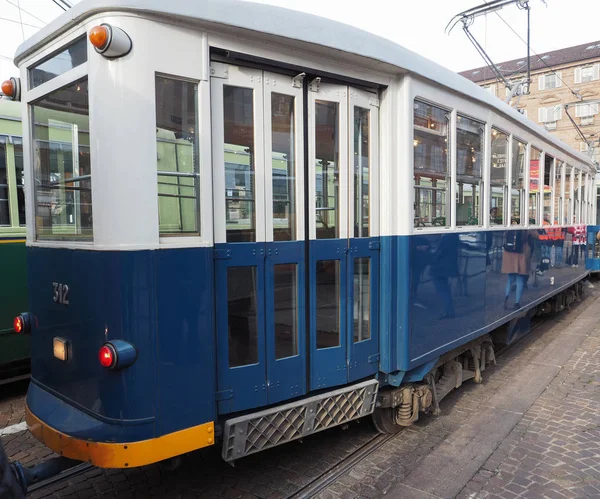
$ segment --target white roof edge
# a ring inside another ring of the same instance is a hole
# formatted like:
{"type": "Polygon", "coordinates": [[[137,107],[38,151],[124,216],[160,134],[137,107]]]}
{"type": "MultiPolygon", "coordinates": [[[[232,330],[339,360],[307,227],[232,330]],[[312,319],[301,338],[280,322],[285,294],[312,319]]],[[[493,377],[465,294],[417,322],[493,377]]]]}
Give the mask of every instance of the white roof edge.
{"type": "Polygon", "coordinates": [[[82,0],[20,45],[16,51],[15,64],[19,64],[23,59],[59,34],[65,32],[92,15],[104,12],[126,11],[192,19],[226,25],[287,38],[335,49],[392,65],[438,83],[466,96],[482,102],[508,116],[570,155],[591,166],[591,160],[578,151],[557,139],[543,128],[526,118],[501,100],[467,79],[389,40],[345,24],[313,15],[273,6],[238,0],[142,0],[82,0]]]}

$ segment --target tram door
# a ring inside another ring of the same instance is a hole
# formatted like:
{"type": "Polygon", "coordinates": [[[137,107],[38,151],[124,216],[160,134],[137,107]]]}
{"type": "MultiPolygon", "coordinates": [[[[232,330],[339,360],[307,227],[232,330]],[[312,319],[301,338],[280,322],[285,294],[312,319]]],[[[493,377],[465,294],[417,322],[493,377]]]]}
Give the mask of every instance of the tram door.
{"type": "Polygon", "coordinates": [[[379,273],[378,170],[378,101],[376,95],[344,86],[321,83],[316,79],[309,85],[309,229],[310,385],[313,390],[339,385],[372,375],[378,371],[378,297],[379,273]]]}
{"type": "Polygon", "coordinates": [[[262,71],[212,62],[211,67],[213,158],[213,177],[215,208],[215,262],[219,411],[223,413],[240,411],[289,399],[306,393],[306,348],[304,182],[303,100],[302,81],[262,71]]]}
{"type": "Polygon", "coordinates": [[[378,372],[377,345],[378,227],[373,208],[376,169],[377,105],[369,94],[340,86],[310,83],[309,98],[304,103],[306,80],[214,62],[211,66],[216,305],[218,384],[217,396],[220,413],[241,411],[301,396],[312,390],[341,385],[378,372]],[[307,144],[310,155],[306,177],[304,151],[307,144]],[[307,134],[302,120],[306,111],[309,119],[307,134]],[[305,199],[307,183],[309,196],[305,199]]]}

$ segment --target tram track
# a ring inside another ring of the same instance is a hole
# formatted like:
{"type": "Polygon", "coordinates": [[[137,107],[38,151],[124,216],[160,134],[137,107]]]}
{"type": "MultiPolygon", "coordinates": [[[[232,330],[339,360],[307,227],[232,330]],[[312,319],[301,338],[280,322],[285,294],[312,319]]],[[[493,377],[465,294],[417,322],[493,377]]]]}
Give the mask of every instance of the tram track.
{"type": "MultiPolygon", "coordinates": [[[[313,497],[326,489],[370,455],[382,447],[395,437],[401,434],[401,432],[391,434],[377,434],[365,444],[356,450],[311,482],[287,498],[290,499],[305,499],[313,497]]],[[[532,322],[528,334],[519,339],[510,345],[500,348],[496,353],[496,358],[500,357],[510,352],[515,346],[520,344],[529,334],[538,329],[552,319],[552,316],[535,318],[532,322]]]]}
{"type": "Polygon", "coordinates": [[[81,463],[65,470],[62,472],[54,476],[36,483],[30,486],[27,491],[27,494],[50,487],[51,486],[62,482],[86,472],[94,468],[92,464],[88,463],[81,463]]]}

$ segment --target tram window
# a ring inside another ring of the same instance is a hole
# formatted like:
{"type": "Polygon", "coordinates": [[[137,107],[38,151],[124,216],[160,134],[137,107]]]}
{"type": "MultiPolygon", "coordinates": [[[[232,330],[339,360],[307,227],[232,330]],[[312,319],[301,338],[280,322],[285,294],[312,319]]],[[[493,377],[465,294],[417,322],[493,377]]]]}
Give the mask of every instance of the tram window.
{"type": "Polygon", "coordinates": [[[526,144],[516,139],[513,139],[512,146],[512,169],[511,173],[512,177],[511,184],[511,225],[524,225],[524,211],[525,181],[525,176],[526,144]]]}
{"type": "Polygon", "coordinates": [[[316,313],[316,331],[317,349],[340,346],[341,311],[341,297],[340,284],[341,280],[340,269],[340,260],[318,260],[316,264],[316,304],[317,308],[316,313]]]}
{"type": "Polygon", "coordinates": [[[508,167],[507,169],[509,139],[507,134],[493,128],[491,142],[491,162],[490,183],[491,187],[490,212],[490,225],[504,225],[506,209],[505,194],[508,182],[508,167]]]}
{"type": "Polygon", "coordinates": [[[552,181],[554,177],[554,158],[546,154],[544,162],[543,205],[543,225],[550,225],[554,223],[551,219],[552,213],[552,207],[553,185],[552,181]]]}
{"type": "Polygon", "coordinates": [[[530,179],[529,202],[529,223],[532,225],[539,225],[539,220],[538,213],[539,209],[540,169],[541,151],[532,147],[530,155],[530,179]]]}
{"type": "Polygon", "coordinates": [[[298,355],[298,321],[299,311],[298,307],[297,264],[292,263],[284,264],[274,265],[274,324],[275,350],[276,358],[279,359],[298,355]]]}
{"type": "Polygon", "coordinates": [[[415,100],[414,105],[414,190],[414,227],[436,226],[449,227],[450,223],[449,192],[450,179],[449,156],[449,131],[450,113],[446,110],[421,101],[415,100]]]}
{"type": "Polygon", "coordinates": [[[156,97],[157,182],[159,227],[159,235],[166,236],[198,235],[200,231],[199,175],[197,95],[197,87],[195,83],[159,76],[155,76],[156,97]]]}
{"type": "Polygon", "coordinates": [[[273,237],[275,241],[285,241],[296,240],[296,173],[295,140],[296,135],[295,124],[295,97],[272,92],[271,96],[272,148],[272,178],[273,200],[273,237]]]}
{"type": "Polygon", "coordinates": [[[0,137],[0,226],[11,226],[10,220],[9,203],[7,173],[7,149],[4,137],[0,137]]]}
{"type": "Polygon", "coordinates": [[[466,117],[459,115],[457,121],[457,171],[456,194],[457,198],[456,207],[456,222],[458,226],[471,225],[482,225],[482,194],[485,190],[482,176],[483,168],[484,134],[484,124],[466,117]]]}
{"type": "Polygon", "coordinates": [[[574,167],[573,184],[573,210],[574,210],[572,219],[572,223],[576,224],[580,224],[580,173],[578,169],[574,167]]]}
{"type": "Polygon", "coordinates": [[[370,318],[371,296],[370,290],[371,276],[371,258],[354,258],[354,280],[353,284],[354,288],[353,299],[353,342],[355,343],[369,339],[371,338],[370,323],[370,318]]]}
{"type": "Polygon", "coordinates": [[[256,242],[256,207],[254,123],[254,91],[250,88],[238,87],[223,85],[224,115],[225,198],[226,206],[226,242],[256,242]]]}
{"type": "Polygon", "coordinates": [[[37,238],[41,240],[91,240],[93,236],[92,211],[92,184],[89,139],[89,121],[88,82],[86,78],[48,94],[33,105],[35,175],[34,176],[35,221],[37,238]]]}
{"type": "Polygon", "coordinates": [[[560,225],[564,223],[563,219],[564,217],[562,212],[563,208],[563,192],[562,194],[563,179],[562,177],[564,169],[564,162],[556,160],[555,164],[554,185],[554,219],[553,223],[560,225]]]}
{"type": "Polygon", "coordinates": [[[369,198],[370,176],[370,111],[366,109],[354,106],[354,200],[355,218],[354,223],[355,227],[354,234],[355,237],[369,237],[369,212],[370,196],[369,198]]]}
{"type": "Polygon", "coordinates": [[[257,313],[258,309],[257,296],[257,269],[253,265],[243,267],[231,267],[227,269],[228,326],[229,330],[228,341],[229,367],[235,367],[258,363],[258,318],[257,313]]]}
{"type": "Polygon", "coordinates": [[[315,109],[316,131],[315,165],[316,183],[316,235],[317,239],[339,238],[339,113],[338,104],[334,102],[316,101],[315,109]]]}
{"type": "Polygon", "coordinates": [[[24,179],[23,147],[22,139],[14,139],[14,146],[15,170],[16,176],[17,200],[19,223],[20,226],[26,226],[25,211],[24,179]]]}
{"type": "Polygon", "coordinates": [[[572,197],[572,189],[573,181],[572,177],[573,167],[567,164],[565,172],[565,192],[564,196],[563,223],[567,225],[571,224],[573,220],[571,199],[572,197]]]}
{"type": "Polygon", "coordinates": [[[30,89],[34,88],[53,79],[58,76],[86,62],[87,62],[87,52],[88,46],[86,37],[82,37],[64,49],[32,67],[29,71],[30,89]]]}

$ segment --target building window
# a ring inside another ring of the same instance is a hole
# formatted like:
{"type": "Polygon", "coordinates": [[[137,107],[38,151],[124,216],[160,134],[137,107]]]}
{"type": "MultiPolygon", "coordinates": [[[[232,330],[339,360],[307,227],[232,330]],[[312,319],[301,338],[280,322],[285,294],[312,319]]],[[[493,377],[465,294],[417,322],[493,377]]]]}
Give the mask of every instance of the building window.
{"type": "Polygon", "coordinates": [[[456,222],[458,226],[482,224],[482,196],[484,185],[482,176],[484,152],[484,124],[469,118],[458,115],[457,120],[457,167],[456,190],[456,222]]]}
{"type": "Polygon", "coordinates": [[[508,182],[508,167],[507,169],[509,136],[507,134],[493,128],[491,140],[491,161],[490,182],[491,188],[490,197],[490,217],[489,221],[490,225],[504,225],[506,209],[505,196],[506,189],[508,182]]]}
{"type": "Polygon", "coordinates": [[[600,79],[600,64],[593,64],[593,65],[577,68],[575,68],[574,77],[574,81],[576,84],[581,83],[586,83],[594,81],[600,79]]]}
{"type": "Polygon", "coordinates": [[[491,85],[486,85],[481,88],[483,88],[495,96],[497,95],[497,85],[495,84],[489,84],[491,85]]]}
{"type": "Polygon", "coordinates": [[[172,235],[198,235],[200,231],[199,174],[198,143],[197,84],[167,77],[155,76],[156,102],[157,178],[158,184],[159,234],[163,236],[172,235]]]}
{"type": "Polygon", "coordinates": [[[414,102],[414,197],[414,227],[437,226],[446,227],[450,226],[449,193],[450,171],[448,150],[449,146],[449,130],[450,114],[447,110],[419,101],[414,102]]]}
{"type": "Polygon", "coordinates": [[[34,140],[34,188],[36,237],[40,240],[93,240],[92,199],[92,184],[90,150],[88,85],[87,77],[82,80],[72,83],[45,96],[33,104],[34,140]]]}
{"type": "Polygon", "coordinates": [[[594,117],[598,112],[599,107],[597,103],[582,103],[576,105],[576,117],[580,117],[580,125],[590,125],[594,123],[594,117]]]}
{"type": "Polygon", "coordinates": [[[538,113],[538,121],[544,124],[545,128],[549,130],[556,130],[557,122],[562,119],[562,105],[555,105],[557,106],[543,107],[539,108],[538,113]]]}
{"type": "Polygon", "coordinates": [[[561,76],[561,72],[555,72],[548,74],[539,76],[538,85],[538,90],[544,90],[558,88],[562,85],[561,76]]]}

